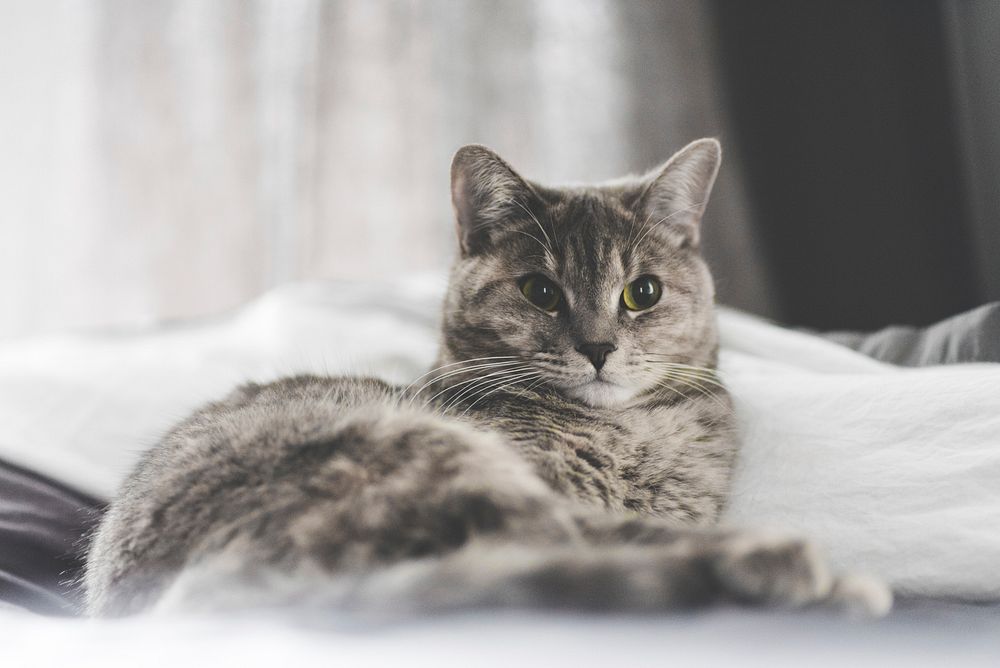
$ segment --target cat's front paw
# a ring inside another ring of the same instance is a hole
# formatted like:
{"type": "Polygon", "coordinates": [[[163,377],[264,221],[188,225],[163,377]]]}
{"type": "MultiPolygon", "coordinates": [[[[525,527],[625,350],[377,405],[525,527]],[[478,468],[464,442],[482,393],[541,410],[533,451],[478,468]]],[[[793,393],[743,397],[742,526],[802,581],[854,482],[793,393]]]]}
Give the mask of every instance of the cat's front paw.
{"type": "Polygon", "coordinates": [[[733,536],[725,541],[713,565],[716,577],[727,595],[738,601],[750,604],[792,608],[819,606],[841,609],[853,614],[868,616],[881,616],[887,613],[892,603],[891,591],[876,579],[858,575],[834,575],[818,549],[808,541],[751,534],[733,536]]]}

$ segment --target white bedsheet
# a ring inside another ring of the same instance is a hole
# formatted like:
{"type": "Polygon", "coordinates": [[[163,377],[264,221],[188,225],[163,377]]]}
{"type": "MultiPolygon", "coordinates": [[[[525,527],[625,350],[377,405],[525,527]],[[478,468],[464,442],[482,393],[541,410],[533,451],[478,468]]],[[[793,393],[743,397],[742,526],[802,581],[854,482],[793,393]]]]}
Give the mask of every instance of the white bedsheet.
{"type": "MultiPolygon", "coordinates": [[[[1000,427],[1000,365],[974,365],[912,369],[892,368],[825,340],[776,327],[739,313],[721,311],[722,373],[734,396],[745,440],[727,521],[736,524],[775,527],[809,535],[826,547],[836,567],[880,575],[902,593],[1000,601],[1000,427]]],[[[435,323],[443,280],[427,276],[395,285],[311,283],[281,287],[229,316],[135,333],[56,337],[0,343],[0,457],[40,471],[102,497],[109,497],[140,453],[188,411],[245,380],[262,381],[297,372],[375,374],[400,383],[414,379],[432,363],[436,345],[435,323]]]]}
{"type": "Polygon", "coordinates": [[[646,616],[642,617],[487,613],[374,626],[316,620],[302,624],[272,619],[199,618],[195,619],[141,618],[119,621],[53,619],[0,611],[0,665],[13,667],[172,667],[306,668],[313,667],[469,668],[552,667],[738,666],[742,668],[896,666],[911,668],[950,666],[995,668],[1000,660],[1000,617],[963,606],[942,605],[902,611],[890,619],[864,623],[813,614],[769,613],[728,609],[693,615],[646,616]]]}

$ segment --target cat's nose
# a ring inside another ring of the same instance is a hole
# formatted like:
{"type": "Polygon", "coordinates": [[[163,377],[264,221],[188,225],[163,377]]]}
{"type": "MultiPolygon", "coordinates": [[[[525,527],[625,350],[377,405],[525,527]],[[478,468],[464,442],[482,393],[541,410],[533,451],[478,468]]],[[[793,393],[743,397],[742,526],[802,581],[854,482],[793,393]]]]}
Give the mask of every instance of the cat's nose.
{"type": "Polygon", "coordinates": [[[577,346],[576,350],[587,357],[598,371],[604,366],[608,354],[616,350],[616,346],[611,343],[585,343],[577,346]]]}

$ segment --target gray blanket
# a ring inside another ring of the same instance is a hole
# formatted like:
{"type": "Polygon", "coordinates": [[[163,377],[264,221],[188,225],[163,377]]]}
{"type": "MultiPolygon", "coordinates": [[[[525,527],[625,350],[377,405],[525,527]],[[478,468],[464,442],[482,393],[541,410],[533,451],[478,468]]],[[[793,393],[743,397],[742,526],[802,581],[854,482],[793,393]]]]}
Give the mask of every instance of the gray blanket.
{"type": "Polygon", "coordinates": [[[825,334],[828,338],[879,360],[903,366],[920,366],[972,362],[1000,362],[1000,302],[995,302],[955,316],[925,328],[901,327],[890,327],[874,333],[859,333],[841,332],[825,334]]]}

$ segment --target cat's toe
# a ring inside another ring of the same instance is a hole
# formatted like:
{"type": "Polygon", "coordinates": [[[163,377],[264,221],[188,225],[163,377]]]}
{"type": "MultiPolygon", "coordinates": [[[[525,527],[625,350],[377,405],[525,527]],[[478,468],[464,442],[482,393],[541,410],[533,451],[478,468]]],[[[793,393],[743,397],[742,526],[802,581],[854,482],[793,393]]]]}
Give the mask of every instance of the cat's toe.
{"type": "Polygon", "coordinates": [[[863,575],[852,574],[837,577],[830,592],[825,601],[829,606],[844,611],[853,616],[864,617],[881,617],[887,614],[892,607],[893,597],[891,589],[878,579],[863,575]]]}
{"type": "Polygon", "coordinates": [[[787,607],[799,607],[827,599],[836,583],[830,570],[814,545],[807,541],[783,538],[766,538],[756,536],[735,538],[727,543],[714,564],[715,573],[726,594],[739,602],[787,607]]]}

